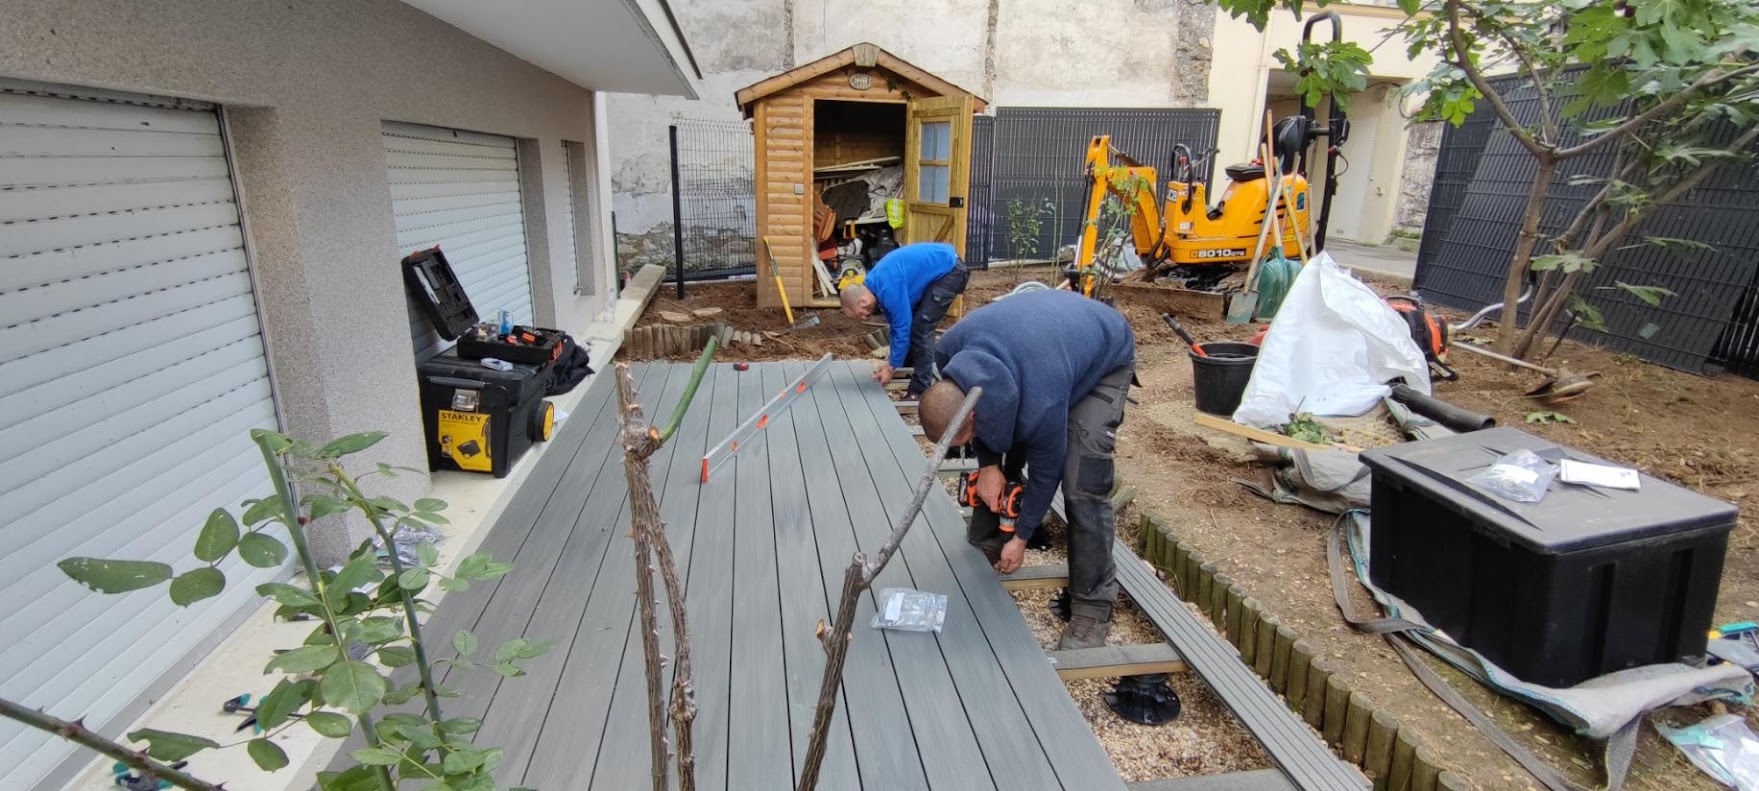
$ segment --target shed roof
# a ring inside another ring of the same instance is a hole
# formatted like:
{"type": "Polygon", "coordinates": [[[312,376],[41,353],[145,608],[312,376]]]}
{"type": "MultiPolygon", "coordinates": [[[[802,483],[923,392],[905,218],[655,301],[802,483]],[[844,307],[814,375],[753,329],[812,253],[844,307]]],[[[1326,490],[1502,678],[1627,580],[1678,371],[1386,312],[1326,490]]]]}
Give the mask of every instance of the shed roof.
{"type": "Polygon", "coordinates": [[[942,95],[967,94],[975,99],[976,109],[981,109],[987,102],[975,94],[943,79],[888,52],[871,43],[864,42],[742,88],[736,92],[736,101],[744,115],[751,115],[751,106],[758,100],[847,66],[885,69],[942,95]]]}

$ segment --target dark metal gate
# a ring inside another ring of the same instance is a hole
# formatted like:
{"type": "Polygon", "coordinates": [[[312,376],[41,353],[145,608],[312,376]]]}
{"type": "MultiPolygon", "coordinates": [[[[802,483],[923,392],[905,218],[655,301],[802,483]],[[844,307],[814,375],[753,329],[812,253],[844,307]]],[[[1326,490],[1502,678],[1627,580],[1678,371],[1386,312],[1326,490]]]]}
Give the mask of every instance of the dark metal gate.
{"type": "Polygon", "coordinates": [[[992,240],[997,215],[992,208],[993,169],[995,148],[995,116],[979,115],[973,118],[973,127],[967,202],[966,263],[973,268],[986,269],[993,256],[992,240]]]}
{"type": "MultiPolygon", "coordinates": [[[[1606,317],[1607,332],[1573,329],[1570,338],[1626,352],[1689,372],[1712,372],[1723,368],[1759,379],[1759,295],[1755,294],[1759,255],[1759,183],[1751,163],[1723,168],[1673,206],[1662,209],[1628,235],[1579,287],[1579,293],[1606,317]],[[1667,288],[1677,294],[1652,307],[1615,286],[1619,283],[1667,288]],[[1682,239],[1710,246],[1646,244],[1645,238],[1682,239]]],[[[1468,311],[1499,300],[1536,163],[1483,106],[1463,126],[1445,130],[1415,276],[1415,286],[1428,300],[1468,311]]],[[[1596,186],[1568,184],[1573,175],[1602,175],[1611,168],[1610,152],[1568,164],[1548,198],[1541,224],[1541,234],[1557,233],[1596,186]]],[[[1518,121],[1536,118],[1537,99],[1512,82],[1505,94],[1518,121]]]]}
{"type": "Polygon", "coordinates": [[[1174,144],[1184,143],[1200,158],[1216,147],[1220,111],[1210,109],[1015,108],[998,108],[994,124],[993,176],[989,204],[989,252],[997,260],[1016,256],[1009,246],[1007,222],[1009,202],[1018,200],[1027,205],[1050,203],[1053,209],[1042,221],[1033,258],[1052,258],[1063,245],[1073,244],[1080,231],[1087,178],[1084,167],[1084,154],[1093,135],[1110,134],[1113,146],[1143,163],[1156,166],[1164,179],[1174,144]]]}

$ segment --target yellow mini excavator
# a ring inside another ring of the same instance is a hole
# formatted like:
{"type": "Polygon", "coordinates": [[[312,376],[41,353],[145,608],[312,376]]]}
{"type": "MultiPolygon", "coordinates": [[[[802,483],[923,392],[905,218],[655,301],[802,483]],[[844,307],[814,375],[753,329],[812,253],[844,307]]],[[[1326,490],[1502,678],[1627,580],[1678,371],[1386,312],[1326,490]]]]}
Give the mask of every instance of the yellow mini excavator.
{"type": "MultiPolygon", "coordinates": [[[[1294,260],[1302,258],[1304,240],[1309,255],[1323,249],[1331,198],[1335,194],[1338,150],[1348,137],[1349,123],[1333,95],[1326,121],[1320,121],[1314,108],[1304,106],[1300,114],[1277,121],[1269,141],[1279,173],[1268,174],[1269,164],[1259,160],[1225,167],[1228,183],[1217,202],[1210,205],[1207,156],[1196,157],[1185,144],[1174,145],[1163,205],[1157,170],[1113,148],[1109,134],[1092,137],[1086,153],[1087,192],[1082,230],[1071,272],[1080,291],[1091,293],[1096,272],[1107,269],[1114,275],[1122,274],[1104,260],[1117,246],[1130,241],[1142,263],[1142,280],[1173,279],[1194,290],[1213,290],[1230,274],[1272,251],[1280,240],[1284,257],[1294,260]],[[1324,138],[1326,180],[1316,225],[1311,214],[1312,195],[1306,175],[1314,143],[1324,138]],[[1282,238],[1259,241],[1275,183],[1272,178],[1281,178],[1281,196],[1274,207],[1282,238]],[[1127,221],[1128,233],[1119,233],[1127,221]]],[[[1311,16],[1302,33],[1306,41],[1318,21],[1331,21],[1333,40],[1341,39],[1340,21],[1334,11],[1311,16]]]]}

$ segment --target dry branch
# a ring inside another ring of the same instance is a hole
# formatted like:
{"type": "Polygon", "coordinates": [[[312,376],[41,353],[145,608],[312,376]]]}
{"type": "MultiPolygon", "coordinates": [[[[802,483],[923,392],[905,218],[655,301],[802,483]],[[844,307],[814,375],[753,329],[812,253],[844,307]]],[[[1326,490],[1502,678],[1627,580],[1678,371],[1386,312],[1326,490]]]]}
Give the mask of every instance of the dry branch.
{"type": "Polygon", "coordinates": [[[145,751],[135,751],[108,739],[85,727],[83,720],[66,721],[8,700],[0,699],[0,716],[73,742],[120,762],[149,776],[168,782],[177,787],[197,791],[221,791],[221,787],[204,781],[147,757],[145,751]]]}
{"type": "Polygon", "coordinates": [[[916,519],[931,489],[939,485],[939,470],[953,437],[957,433],[981,395],[983,388],[972,388],[948,424],[949,428],[935,445],[914,490],[910,506],[903,512],[876,556],[870,562],[864,552],[855,552],[845,573],[841,595],[833,626],[828,628],[821,620],[818,625],[818,636],[827,654],[819,695],[815,708],[813,724],[798,784],[798,791],[811,791],[816,787],[828,740],[829,731],[848,649],[851,642],[854,616],[860,596],[868,589],[898,549],[904,536],[916,519]]]}

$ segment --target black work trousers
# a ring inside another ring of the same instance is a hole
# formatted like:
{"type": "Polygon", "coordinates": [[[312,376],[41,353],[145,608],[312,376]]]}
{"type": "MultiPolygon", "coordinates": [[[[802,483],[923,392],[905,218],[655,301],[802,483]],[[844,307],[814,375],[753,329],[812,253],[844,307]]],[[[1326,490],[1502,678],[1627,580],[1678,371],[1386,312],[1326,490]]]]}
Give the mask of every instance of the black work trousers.
{"type": "Polygon", "coordinates": [[[908,361],[914,370],[905,397],[912,400],[919,397],[935,379],[934,356],[937,329],[953,302],[964,291],[968,278],[968,268],[961,260],[946,274],[931,283],[915,306],[912,321],[908,361]]]}
{"type": "MultiPolygon", "coordinates": [[[[1071,408],[1067,428],[1068,445],[1061,486],[1068,529],[1068,564],[1072,613],[1108,621],[1119,590],[1111,554],[1115,533],[1115,514],[1109,499],[1114,482],[1114,457],[1116,433],[1123,420],[1126,397],[1134,375],[1133,364],[1126,364],[1106,376],[1071,408]]],[[[981,550],[992,563],[999,559],[1001,548],[1014,534],[1001,531],[999,516],[980,506],[975,509],[968,529],[968,542],[981,550]]],[[[1015,448],[1003,455],[1003,473],[1011,480],[1019,480],[1026,458],[1025,448],[1015,448]]]]}

